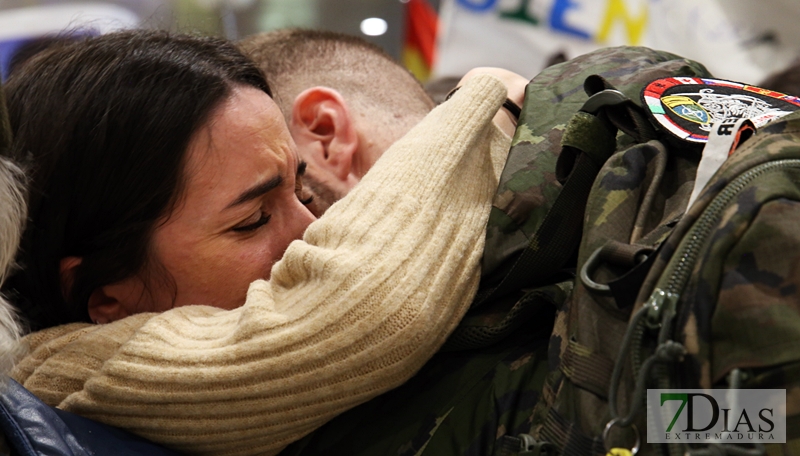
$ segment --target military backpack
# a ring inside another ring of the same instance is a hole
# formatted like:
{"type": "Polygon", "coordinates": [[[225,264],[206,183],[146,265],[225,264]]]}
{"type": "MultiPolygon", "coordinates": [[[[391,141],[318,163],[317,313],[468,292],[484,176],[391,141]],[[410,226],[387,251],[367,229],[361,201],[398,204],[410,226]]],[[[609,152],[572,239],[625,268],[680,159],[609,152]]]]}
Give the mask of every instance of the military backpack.
{"type": "MultiPolygon", "coordinates": [[[[597,165],[588,192],[569,196],[573,209],[583,211],[573,290],[558,310],[548,352],[550,369],[532,418],[531,434],[504,437],[495,454],[766,454],[797,454],[800,440],[800,302],[797,297],[800,234],[794,231],[800,221],[797,179],[800,160],[800,117],[794,114],[757,130],[763,124],[798,108],[798,98],[713,78],[699,65],[672,57],[643,66],[640,59],[664,59],[664,53],[629,48],[598,51],[548,71],[533,80],[555,74],[554,84],[526,93],[533,100],[545,94],[561,108],[572,107],[576,113],[565,126],[547,126],[523,141],[524,131],[515,137],[515,146],[535,147],[548,139],[547,152],[557,155],[553,176],[564,185],[550,208],[532,224],[536,231],[518,258],[532,255],[529,251],[553,249],[553,236],[539,236],[584,162],[597,165]],[[647,390],[702,389],[786,389],[785,410],[769,410],[786,415],[786,444],[765,446],[761,443],[730,444],[724,431],[710,438],[657,445],[645,430],[666,419],[657,408],[645,409],[647,390]],[[556,71],[581,67],[586,95],[556,71]],[[716,148],[722,147],[721,165],[708,166],[710,135],[716,148]],[[636,73],[619,76],[626,65],[639,65],[636,73]],[[619,68],[603,68],[614,60],[619,68]]],[[[550,264],[569,269],[572,246],[555,241],[565,261],[550,264]]],[[[544,278],[534,267],[522,291],[544,278]]],[[[518,196],[502,200],[508,208],[518,208],[518,196]]],[[[537,160],[527,172],[543,174],[543,170],[537,160]]],[[[514,265],[496,287],[515,274],[514,265]]],[[[554,236],[570,231],[562,225],[554,236]]]]}

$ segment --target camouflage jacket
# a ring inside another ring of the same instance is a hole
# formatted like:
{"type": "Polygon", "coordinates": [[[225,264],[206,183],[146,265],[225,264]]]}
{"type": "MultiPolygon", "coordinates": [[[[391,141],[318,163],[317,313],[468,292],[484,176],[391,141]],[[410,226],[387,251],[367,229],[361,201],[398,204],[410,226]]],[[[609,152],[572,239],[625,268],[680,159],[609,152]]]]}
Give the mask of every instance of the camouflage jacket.
{"type": "MultiPolygon", "coordinates": [[[[487,455],[503,453],[503,437],[530,431],[535,404],[542,399],[540,395],[549,360],[558,355],[557,351],[549,355],[541,336],[551,333],[554,309],[562,306],[572,287],[568,263],[542,282],[515,290],[499,298],[476,304],[450,339],[445,350],[437,355],[410,381],[398,389],[343,414],[284,451],[284,455],[338,454],[487,455]]],[[[491,288],[504,278],[519,253],[525,250],[562,188],[555,174],[564,130],[572,117],[587,100],[582,84],[589,75],[599,74],[634,99],[643,85],[653,79],[678,74],[693,74],[704,70],[700,65],[669,54],[642,48],[617,48],[598,51],[547,69],[533,79],[526,90],[526,100],[490,218],[484,255],[482,288],[491,288]]],[[[620,135],[621,148],[632,140],[620,135]]],[[[578,222],[584,217],[579,209],[578,222]]]]}
{"type": "MultiPolygon", "coordinates": [[[[800,312],[795,295],[799,237],[796,233],[800,160],[798,113],[763,128],[728,159],[705,186],[696,202],[687,210],[702,146],[681,142],[657,128],[649,140],[622,144],[625,135],[618,136],[618,151],[608,158],[594,181],[586,206],[583,235],[577,261],[580,274],[571,295],[559,310],[550,343],[550,370],[534,413],[531,434],[539,445],[547,444],[563,455],[604,455],[616,448],[623,454],[637,448],[640,454],[764,454],[794,454],[800,444],[800,401],[796,398],[800,381],[800,312]],[[646,440],[645,430],[655,422],[652,409],[644,409],[646,389],[674,389],[679,388],[786,389],[787,444],[763,447],[696,444],[657,445],[646,440]]],[[[688,76],[708,77],[703,68],[687,66],[688,76]]]]}
{"type": "Polygon", "coordinates": [[[633,315],[650,312],[649,318],[659,318],[661,326],[669,330],[669,336],[656,347],[647,337],[629,349],[644,361],[659,347],[670,345],[680,350],[681,356],[663,362],[673,373],[669,381],[650,380],[652,385],[686,388],[786,389],[786,444],[767,444],[764,449],[769,454],[800,454],[800,303],[797,299],[800,275],[797,265],[800,259],[800,165],[800,113],[796,112],[763,128],[735,151],[711,180],[666,241],[639,294],[633,315]],[[661,311],[653,315],[651,308],[663,298],[661,311]]]}

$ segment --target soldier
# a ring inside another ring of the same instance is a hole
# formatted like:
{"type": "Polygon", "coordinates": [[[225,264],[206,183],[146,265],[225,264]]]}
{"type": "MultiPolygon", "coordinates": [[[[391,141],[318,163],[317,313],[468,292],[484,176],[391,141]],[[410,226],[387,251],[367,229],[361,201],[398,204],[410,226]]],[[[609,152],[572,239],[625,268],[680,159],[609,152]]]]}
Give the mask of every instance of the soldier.
{"type": "MultiPolygon", "coordinates": [[[[261,67],[274,91],[275,100],[286,118],[300,155],[309,164],[303,181],[315,192],[316,210],[321,212],[349,191],[392,143],[404,135],[433,108],[434,104],[414,77],[378,47],[356,37],[329,32],[309,30],[283,30],[248,37],[239,44],[261,67]]],[[[531,332],[519,331],[489,348],[439,353],[411,380],[399,388],[345,413],[309,436],[286,449],[283,454],[409,454],[492,454],[500,437],[528,431],[531,411],[544,379],[546,341],[531,332]]],[[[515,103],[521,105],[526,80],[516,74],[494,69],[495,74],[514,82],[517,88],[515,103]]],[[[495,120],[507,134],[508,148],[515,126],[506,110],[501,110],[495,120]]]]}
{"type": "MultiPolygon", "coordinates": [[[[343,196],[357,183],[390,145],[403,136],[427,114],[435,105],[418,81],[380,48],[357,37],[326,31],[295,29],[287,29],[246,37],[239,45],[263,70],[274,93],[274,98],[285,117],[301,158],[308,164],[303,182],[311,188],[315,200],[310,207],[317,216],[343,196]]],[[[478,72],[490,72],[503,79],[507,86],[515,88],[509,95],[517,105],[521,105],[526,79],[505,70],[480,68],[468,73],[464,79],[478,72]]],[[[513,135],[515,124],[502,109],[494,119],[508,135],[513,135]]]]}

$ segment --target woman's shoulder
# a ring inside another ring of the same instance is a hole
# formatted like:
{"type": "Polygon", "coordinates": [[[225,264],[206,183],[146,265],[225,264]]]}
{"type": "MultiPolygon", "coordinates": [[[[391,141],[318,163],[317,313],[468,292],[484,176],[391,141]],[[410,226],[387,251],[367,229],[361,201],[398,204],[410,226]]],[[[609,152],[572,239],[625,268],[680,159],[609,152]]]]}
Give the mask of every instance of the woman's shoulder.
{"type": "Polygon", "coordinates": [[[153,314],[138,314],[111,325],[98,325],[86,323],[73,323],[49,328],[26,335],[21,341],[25,353],[9,375],[15,380],[24,386],[49,405],[56,406],[69,394],[75,391],[76,382],[82,383],[100,368],[105,360],[112,356],[153,314]]]}

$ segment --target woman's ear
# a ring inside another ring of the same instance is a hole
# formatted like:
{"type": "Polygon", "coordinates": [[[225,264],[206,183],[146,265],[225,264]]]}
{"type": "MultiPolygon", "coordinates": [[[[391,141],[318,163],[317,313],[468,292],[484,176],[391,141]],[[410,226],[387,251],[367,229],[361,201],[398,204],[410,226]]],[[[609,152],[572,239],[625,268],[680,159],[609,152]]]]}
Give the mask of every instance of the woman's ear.
{"type": "Polygon", "coordinates": [[[359,180],[354,174],[353,164],[360,152],[360,139],[355,121],[345,100],[338,91],[325,87],[312,87],[299,94],[292,105],[292,111],[289,127],[292,137],[297,145],[300,158],[308,162],[313,162],[316,166],[342,182],[354,185],[359,180]]]}
{"type": "Polygon", "coordinates": [[[148,296],[144,282],[139,276],[133,276],[117,282],[100,287],[92,292],[88,301],[88,312],[92,321],[98,324],[110,323],[138,313],[156,310],[147,308],[144,298],[148,296]]]}
{"type": "MultiPolygon", "coordinates": [[[[145,290],[144,284],[139,277],[135,276],[112,284],[103,286],[93,291],[90,296],[87,305],[90,318],[94,323],[100,324],[109,323],[124,318],[137,312],[141,306],[140,302],[145,290]]],[[[82,261],[81,257],[66,257],[60,260],[60,277],[62,289],[62,293],[66,296],[71,293],[76,272],[82,261]]]]}

